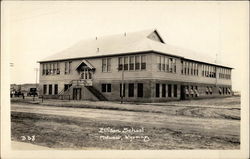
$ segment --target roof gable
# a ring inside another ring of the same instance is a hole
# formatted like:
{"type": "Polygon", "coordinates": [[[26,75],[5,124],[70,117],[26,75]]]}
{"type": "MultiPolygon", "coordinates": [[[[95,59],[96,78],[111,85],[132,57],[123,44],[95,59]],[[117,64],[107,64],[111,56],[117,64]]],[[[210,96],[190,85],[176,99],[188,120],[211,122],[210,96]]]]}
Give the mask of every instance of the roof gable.
{"type": "Polygon", "coordinates": [[[155,31],[148,35],[147,37],[152,40],[154,40],[158,42],[165,43],[157,31],[156,29],[155,31]]]}

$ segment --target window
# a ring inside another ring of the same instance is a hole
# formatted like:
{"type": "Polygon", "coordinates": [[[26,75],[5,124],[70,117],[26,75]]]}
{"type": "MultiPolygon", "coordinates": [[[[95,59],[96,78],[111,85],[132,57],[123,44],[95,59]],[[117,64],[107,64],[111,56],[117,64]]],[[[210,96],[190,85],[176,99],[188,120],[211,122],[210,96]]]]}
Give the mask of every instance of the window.
{"type": "Polygon", "coordinates": [[[163,55],[161,58],[161,67],[162,71],[165,71],[165,59],[163,55]]]}
{"type": "Polygon", "coordinates": [[[118,62],[118,68],[119,70],[123,70],[123,58],[121,57],[119,57],[118,62]]]}
{"type": "Polygon", "coordinates": [[[198,77],[198,64],[196,64],[196,74],[198,77]]]}
{"type": "Polygon", "coordinates": [[[209,87],[206,87],[206,94],[209,94],[209,87]]]}
{"type": "Polygon", "coordinates": [[[58,93],[58,85],[56,83],[54,86],[54,94],[57,95],[58,93]]]}
{"type": "Polygon", "coordinates": [[[134,70],[134,56],[130,56],[129,59],[129,70],[134,70]]]}
{"type": "Polygon", "coordinates": [[[127,88],[125,87],[125,83],[123,84],[123,88],[122,88],[122,84],[120,84],[120,97],[122,97],[122,96],[125,97],[125,89],[127,88]],[[123,91],[122,91],[123,90],[123,91]],[[122,93],[123,92],[123,93],[122,93]]]}
{"type": "Polygon", "coordinates": [[[166,84],[162,84],[162,97],[166,97],[166,84]]]}
{"type": "Polygon", "coordinates": [[[128,57],[124,57],[124,70],[128,70],[128,57]]]}
{"type": "Polygon", "coordinates": [[[42,65],[42,75],[45,75],[45,69],[46,71],[45,66],[47,65],[43,64],[42,65]]]}
{"type": "Polygon", "coordinates": [[[165,57],[165,69],[167,73],[169,70],[169,61],[167,57],[165,57]]]}
{"type": "Polygon", "coordinates": [[[71,63],[73,62],[69,61],[68,64],[69,65],[68,70],[69,75],[71,72],[71,63]]]}
{"type": "Polygon", "coordinates": [[[172,58],[169,58],[169,72],[172,72],[173,70],[173,66],[172,61],[173,63],[172,58]]]}
{"type": "Polygon", "coordinates": [[[138,56],[133,56],[119,57],[118,62],[118,66],[119,70],[123,70],[121,69],[128,70],[145,70],[146,68],[146,55],[136,55],[138,56]]]}
{"type": "Polygon", "coordinates": [[[193,75],[193,63],[190,63],[190,74],[193,75]]]}
{"type": "Polygon", "coordinates": [[[157,60],[158,70],[162,71],[161,70],[161,56],[157,56],[157,60]]]}
{"type": "Polygon", "coordinates": [[[176,59],[171,60],[173,61],[173,73],[176,73],[176,59]]]}
{"type": "Polygon", "coordinates": [[[102,92],[106,92],[106,84],[102,84],[102,92]]]}
{"type": "Polygon", "coordinates": [[[57,62],[57,74],[60,74],[60,64],[61,63],[57,62]]]}
{"type": "Polygon", "coordinates": [[[111,84],[103,84],[101,85],[102,91],[103,92],[111,92],[111,84]]]}
{"type": "Polygon", "coordinates": [[[43,94],[46,95],[47,93],[47,85],[43,85],[43,94]]]}
{"type": "Polygon", "coordinates": [[[107,58],[107,72],[111,72],[111,58],[107,58]]]}
{"type": "Polygon", "coordinates": [[[184,73],[186,76],[187,72],[187,62],[184,62],[184,73]]]}
{"type": "Polygon", "coordinates": [[[102,72],[107,72],[107,59],[105,58],[103,59],[102,60],[102,72]]]}
{"type": "Polygon", "coordinates": [[[140,69],[140,56],[135,56],[135,69],[138,70],[140,69]]]}
{"type": "Polygon", "coordinates": [[[160,93],[160,84],[158,82],[156,85],[156,97],[159,97],[160,93]]]}
{"type": "Polygon", "coordinates": [[[53,63],[53,65],[52,74],[56,74],[56,63],[53,63]]]}
{"type": "Polygon", "coordinates": [[[128,97],[134,97],[134,84],[133,83],[129,83],[129,88],[128,97]]]}
{"type": "Polygon", "coordinates": [[[181,74],[185,73],[184,72],[183,60],[182,62],[181,60],[181,74]]]}
{"type": "Polygon", "coordinates": [[[137,86],[137,96],[139,97],[143,97],[143,83],[138,83],[137,86]]]}
{"type": "Polygon", "coordinates": [[[177,85],[174,85],[174,97],[177,97],[177,85]]]}
{"type": "Polygon", "coordinates": [[[50,63],[50,70],[49,74],[53,74],[53,65],[54,64],[50,63]]]}
{"type": "Polygon", "coordinates": [[[172,85],[170,84],[168,84],[168,97],[172,97],[172,85]]]}
{"type": "Polygon", "coordinates": [[[50,68],[50,64],[47,64],[47,75],[50,75],[50,71],[51,73],[50,68]]]}
{"type": "Polygon", "coordinates": [[[70,60],[69,62],[65,62],[65,74],[70,74],[71,70],[71,64],[72,62],[70,60]]]}
{"type": "Polygon", "coordinates": [[[143,55],[141,57],[141,68],[142,70],[146,69],[146,57],[147,56],[143,55]]]}
{"type": "Polygon", "coordinates": [[[107,84],[107,92],[111,92],[111,84],[107,84]]]}
{"type": "Polygon", "coordinates": [[[190,86],[190,92],[192,98],[194,95],[193,86],[190,86]]]}
{"type": "Polygon", "coordinates": [[[52,85],[50,83],[49,88],[49,95],[53,94],[52,93],[52,85]]]}

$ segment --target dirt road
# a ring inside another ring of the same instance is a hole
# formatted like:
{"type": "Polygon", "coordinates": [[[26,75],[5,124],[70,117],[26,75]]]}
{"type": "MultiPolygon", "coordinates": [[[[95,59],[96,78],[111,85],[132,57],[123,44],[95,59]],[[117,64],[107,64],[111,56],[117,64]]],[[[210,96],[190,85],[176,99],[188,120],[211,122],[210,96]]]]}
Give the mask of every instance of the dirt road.
{"type": "Polygon", "coordinates": [[[97,109],[72,108],[57,107],[47,106],[29,105],[21,104],[12,104],[11,111],[16,112],[20,112],[41,114],[56,115],[74,117],[81,117],[93,119],[103,121],[117,121],[124,122],[139,123],[143,125],[151,125],[155,127],[160,127],[170,129],[176,131],[180,131],[184,133],[195,133],[202,134],[208,136],[224,138],[224,137],[229,138],[239,138],[240,132],[240,120],[236,120],[208,118],[203,118],[191,117],[179,115],[180,116],[171,115],[167,115],[163,113],[134,112],[128,111],[103,110],[97,109]]]}

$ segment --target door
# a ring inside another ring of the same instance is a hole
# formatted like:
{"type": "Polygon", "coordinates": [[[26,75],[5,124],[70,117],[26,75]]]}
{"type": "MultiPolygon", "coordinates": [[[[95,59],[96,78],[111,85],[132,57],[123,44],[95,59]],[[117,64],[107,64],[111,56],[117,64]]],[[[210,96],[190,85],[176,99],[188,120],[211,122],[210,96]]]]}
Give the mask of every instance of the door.
{"type": "Polygon", "coordinates": [[[81,100],[81,88],[73,88],[73,100],[81,100]]]}
{"type": "Polygon", "coordinates": [[[185,100],[185,86],[183,85],[181,85],[181,100],[185,100]]]}

